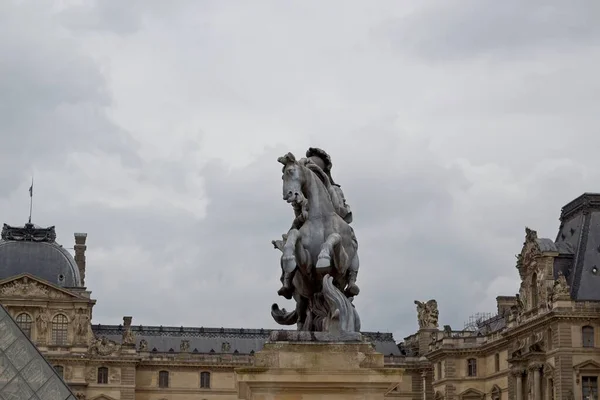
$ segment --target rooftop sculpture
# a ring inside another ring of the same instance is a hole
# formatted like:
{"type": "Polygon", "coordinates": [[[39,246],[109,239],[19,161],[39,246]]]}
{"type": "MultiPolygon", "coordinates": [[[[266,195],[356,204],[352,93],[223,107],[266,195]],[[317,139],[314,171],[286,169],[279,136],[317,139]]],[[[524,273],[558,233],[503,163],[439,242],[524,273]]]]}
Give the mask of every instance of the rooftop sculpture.
{"type": "Polygon", "coordinates": [[[287,234],[282,235],[283,239],[271,241],[275,247],[281,251],[282,286],[277,293],[287,299],[295,299],[296,308],[289,312],[273,304],[271,313],[276,322],[282,325],[297,325],[297,330],[335,333],[346,332],[360,332],[360,319],[352,303],[353,298],[360,293],[356,281],[359,266],[358,243],[351,225],[353,215],[341,189],[331,178],[331,159],[325,151],[317,148],[310,148],[303,159],[297,160],[291,152],[277,159],[283,166],[283,199],[293,206],[295,217],[287,234]]]}

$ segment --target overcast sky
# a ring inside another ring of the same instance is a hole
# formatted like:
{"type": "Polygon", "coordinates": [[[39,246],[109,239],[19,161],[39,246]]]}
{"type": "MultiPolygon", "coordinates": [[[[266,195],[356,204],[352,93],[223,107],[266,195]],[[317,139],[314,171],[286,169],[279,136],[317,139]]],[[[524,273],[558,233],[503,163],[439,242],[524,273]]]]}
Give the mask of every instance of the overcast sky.
{"type": "Polygon", "coordinates": [[[596,0],[505,0],[251,1],[68,0],[48,2],[0,0],[0,220],[17,225],[27,221],[30,177],[35,174],[34,222],[42,226],[56,225],[61,245],[73,247],[73,232],[88,232],[87,286],[96,300],[93,323],[120,324],[123,315],[133,315],[133,324],[277,328],[269,315],[272,302],[290,308],[292,303],[275,294],[280,285],[279,254],[269,242],[288,230],[294,213],[281,198],[281,167],[275,159],[289,151],[301,157],[309,146],[322,147],[333,156],[333,177],[342,187],[353,210],[361,264],[358,283],[362,291],[355,301],[365,330],[393,332],[397,341],[417,328],[414,300],[438,299],[441,323],[460,329],[471,313],[495,311],[495,296],[516,294],[519,283],[515,263],[528,225],[544,237],[555,238],[561,206],[584,191],[600,191],[600,24],[600,3],[596,0]]]}

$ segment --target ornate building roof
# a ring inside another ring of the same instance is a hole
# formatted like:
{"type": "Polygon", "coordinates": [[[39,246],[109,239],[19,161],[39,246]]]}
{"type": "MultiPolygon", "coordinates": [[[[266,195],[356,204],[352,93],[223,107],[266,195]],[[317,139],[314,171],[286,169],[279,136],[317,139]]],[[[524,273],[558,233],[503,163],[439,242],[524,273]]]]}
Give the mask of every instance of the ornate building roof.
{"type": "MultiPolygon", "coordinates": [[[[132,326],[131,330],[135,337],[137,349],[144,348],[149,352],[166,353],[178,353],[182,351],[207,354],[213,353],[224,354],[252,354],[261,350],[272,330],[264,329],[198,328],[150,326],[132,326]]],[[[362,334],[374,344],[377,351],[385,355],[402,355],[391,333],[362,332],[362,334]]],[[[124,329],[122,325],[92,325],[93,333],[99,338],[104,337],[117,343],[121,342],[124,329]]]]}
{"type": "Polygon", "coordinates": [[[555,243],[559,249],[567,249],[560,252],[563,256],[555,261],[555,277],[560,271],[564,274],[571,289],[571,295],[574,300],[600,300],[600,194],[594,193],[585,193],[562,207],[560,219],[561,223],[555,243]]]}
{"type": "Polygon", "coordinates": [[[0,280],[24,273],[28,273],[52,283],[64,287],[81,287],[81,281],[77,265],[72,255],[55,241],[56,235],[54,226],[44,228],[28,223],[21,227],[15,227],[4,224],[1,235],[0,244],[0,280]]]}

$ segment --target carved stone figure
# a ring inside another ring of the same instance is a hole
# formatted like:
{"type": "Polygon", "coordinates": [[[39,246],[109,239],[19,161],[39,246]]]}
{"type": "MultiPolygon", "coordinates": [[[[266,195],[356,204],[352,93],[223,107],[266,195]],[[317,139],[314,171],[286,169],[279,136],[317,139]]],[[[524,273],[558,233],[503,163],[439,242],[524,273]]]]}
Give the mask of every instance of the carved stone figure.
{"type": "Polygon", "coordinates": [[[103,336],[103,337],[95,340],[90,349],[91,354],[96,354],[104,356],[109,355],[119,350],[119,346],[115,342],[110,340],[103,336]]]}
{"type": "Polygon", "coordinates": [[[139,344],[139,351],[148,351],[148,342],[144,339],[142,339],[139,344]]]}
{"type": "MultiPolygon", "coordinates": [[[[322,181],[326,188],[329,195],[329,199],[334,208],[334,212],[349,224],[352,222],[352,212],[339,185],[334,182],[331,176],[331,172],[332,164],[330,156],[323,150],[318,148],[309,148],[306,153],[306,157],[298,161],[299,165],[305,166],[309,169],[322,181]]],[[[285,243],[287,242],[290,232],[301,228],[308,217],[308,199],[304,196],[296,201],[291,201],[295,214],[295,218],[290,229],[287,234],[282,235],[282,240],[276,240],[272,241],[275,248],[283,252],[285,243]]],[[[287,299],[291,299],[293,294],[293,288],[292,281],[295,270],[288,264],[282,263],[282,286],[277,293],[287,299]],[[286,269],[286,265],[291,267],[286,269]]],[[[356,284],[359,263],[358,265],[358,260],[348,269],[348,286],[346,289],[347,295],[352,296],[358,295],[360,290],[356,284]]],[[[356,236],[352,236],[357,248],[356,236]]],[[[280,163],[287,156],[279,158],[280,163]]]]}
{"type": "Polygon", "coordinates": [[[83,342],[87,342],[90,335],[90,322],[91,324],[90,318],[86,311],[82,309],[79,309],[76,314],[74,320],[74,331],[75,337],[78,341],[83,342]]]}
{"type": "Polygon", "coordinates": [[[438,326],[438,319],[439,313],[436,300],[432,299],[425,303],[415,300],[414,302],[417,306],[419,329],[436,329],[438,326]]]}
{"type": "Polygon", "coordinates": [[[122,344],[125,345],[135,345],[135,337],[132,331],[131,326],[132,317],[125,317],[123,318],[124,322],[122,338],[122,344]]]}
{"type": "Polygon", "coordinates": [[[182,340],[180,344],[180,352],[188,352],[189,350],[190,345],[189,344],[189,340],[182,340]]]}
{"type": "Polygon", "coordinates": [[[282,271],[282,287],[277,293],[288,299],[294,298],[296,305],[295,310],[288,312],[274,304],[271,313],[276,322],[283,325],[297,324],[297,330],[312,331],[358,331],[360,322],[351,299],[359,293],[356,279],[359,267],[358,244],[354,231],[349,223],[352,219],[352,215],[339,186],[334,183],[330,175],[331,161],[326,152],[312,147],[307,153],[307,158],[298,161],[291,152],[277,160],[283,165],[283,199],[293,206],[296,217],[289,232],[283,236],[283,240],[273,241],[273,245],[282,252],[280,263],[282,271]]]}
{"type": "Polygon", "coordinates": [[[40,335],[44,335],[47,333],[48,329],[48,325],[50,321],[50,314],[48,310],[47,309],[42,311],[37,315],[36,320],[38,331],[40,335]]]}
{"type": "Polygon", "coordinates": [[[566,278],[562,272],[559,272],[558,276],[554,284],[552,291],[552,300],[555,300],[559,298],[570,298],[570,289],[568,284],[566,278]]]}

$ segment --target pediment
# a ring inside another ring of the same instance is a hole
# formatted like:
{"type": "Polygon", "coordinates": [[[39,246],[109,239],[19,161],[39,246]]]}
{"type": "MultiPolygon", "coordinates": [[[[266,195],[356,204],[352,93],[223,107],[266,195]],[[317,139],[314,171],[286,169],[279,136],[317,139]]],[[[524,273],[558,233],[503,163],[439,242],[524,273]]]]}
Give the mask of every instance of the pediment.
{"type": "Polygon", "coordinates": [[[82,297],[48,282],[40,279],[29,274],[21,274],[4,280],[0,280],[0,297],[34,298],[47,299],[55,299],[59,300],[64,299],[81,299],[82,297]]]}
{"type": "Polygon", "coordinates": [[[91,400],[118,400],[114,398],[103,394],[95,397],[89,399],[91,400]]]}
{"type": "Polygon", "coordinates": [[[572,367],[576,370],[600,370],[600,363],[597,362],[593,360],[587,360],[572,367]]]}
{"type": "Polygon", "coordinates": [[[482,398],[485,394],[482,392],[478,390],[471,388],[469,388],[461,393],[460,395],[459,393],[459,398],[482,398]]]}

